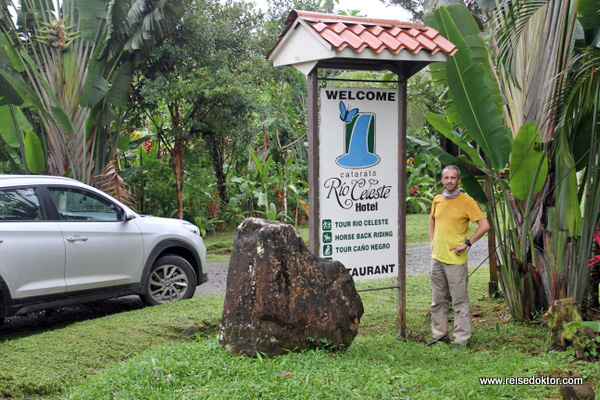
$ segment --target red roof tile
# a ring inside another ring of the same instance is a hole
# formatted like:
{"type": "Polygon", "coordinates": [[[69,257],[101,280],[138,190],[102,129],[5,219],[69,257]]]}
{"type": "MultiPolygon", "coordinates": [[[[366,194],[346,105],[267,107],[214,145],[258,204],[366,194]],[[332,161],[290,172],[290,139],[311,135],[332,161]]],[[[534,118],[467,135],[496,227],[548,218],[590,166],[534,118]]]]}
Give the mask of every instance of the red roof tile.
{"type": "Polygon", "coordinates": [[[327,29],[328,26],[326,24],[322,23],[315,23],[317,24],[313,24],[312,26],[317,32],[321,32],[326,29],[327,29]]]}
{"type": "Polygon", "coordinates": [[[369,28],[369,31],[376,36],[377,36],[382,32],[385,30],[381,27],[382,26],[376,25],[369,28]]]}
{"type": "MultiPolygon", "coordinates": [[[[403,31],[402,31],[397,35],[396,39],[403,44],[411,51],[415,53],[419,50],[424,47],[421,42],[421,40],[416,40],[415,38],[408,34],[403,31]]],[[[429,39],[426,40],[430,41],[429,39]]]]}
{"type": "Polygon", "coordinates": [[[399,41],[393,36],[386,32],[384,32],[379,35],[379,38],[391,51],[395,51],[400,47],[402,43],[399,41]]]}
{"type": "Polygon", "coordinates": [[[337,34],[332,30],[328,29],[326,29],[322,31],[321,30],[320,35],[324,38],[335,47],[339,48],[342,47],[346,47],[344,46],[348,44],[347,43],[342,37],[337,34]]]}
{"type": "Polygon", "coordinates": [[[366,45],[377,52],[380,48],[383,43],[377,37],[369,31],[367,31],[369,30],[365,31],[359,36],[366,45]]]}
{"type": "Polygon", "coordinates": [[[340,35],[351,47],[356,48],[360,47],[363,42],[363,40],[356,34],[351,30],[347,28],[344,32],[340,33],[340,35]]]}
{"type": "Polygon", "coordinates": [[[396,54],[403,50],[416,54],[423,50],[433,55],[440,51],[448,55],[453,55],[457,50],[456,46],[442,36],[434,29],[418,23],[403,22],[396,20],[378,19],[337,15],[296,10],[291,12],[286,24],[286,28],[279,39],[281,39],[299,18],[315,30],[315,32],[335,48],[339,50],[349,47],[360,53],[367,47],[377,53],[386,50],[396,54]]]}
{"type": "Polygon", "coordinates": [[[357,35],[361,33],[365,30],[368,29],[364,26],[359,24],[356,24],[349,27],[349,30],[353,31],[357,35]]]}
{"type": "Polygon", "coordinates": [[[421,35],[419,39],[419,42],[422,47],[427,50],[432,51],[436,48],[437,44],[432,41],[428,38],[423,35],[421,35]]]}
{"type": "Polygon", "coordinates": [[[335,32],[339,34],[340,33],[347,29],[346,25],[345,25],[342,23],[339,23],[335,24],[329,25],[329,29],[331,29],[335,32]]]}

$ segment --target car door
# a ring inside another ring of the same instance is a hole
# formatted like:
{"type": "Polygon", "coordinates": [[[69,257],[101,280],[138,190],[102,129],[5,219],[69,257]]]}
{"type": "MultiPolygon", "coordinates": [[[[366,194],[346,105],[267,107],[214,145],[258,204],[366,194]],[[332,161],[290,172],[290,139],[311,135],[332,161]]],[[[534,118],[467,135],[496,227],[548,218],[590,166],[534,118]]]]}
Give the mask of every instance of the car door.
{"type": "Polygon", "coordinates": [[[40,200],[37,189],[33,187],[7,188],[0,189],[0,276],[8,287],[12,298],[18,299],[36,296],[62,293],[66,290],[65,275],[65,247],[61,231],[56,222],[46,220],[46,212],[40,200]]]}
{"type": "Polygon", "coordinates": [[[142,235],[136,224],[126,221],[123,217],[121,208],[104,196],[82,188],[58,186],[48,188],[51,198],[57,209],[59,217],[58,225],[62,233],[66,250],[66,262],[65,277],[67,292],[125,285],[138,282],[141,275],[144,252],[142,235]]]}

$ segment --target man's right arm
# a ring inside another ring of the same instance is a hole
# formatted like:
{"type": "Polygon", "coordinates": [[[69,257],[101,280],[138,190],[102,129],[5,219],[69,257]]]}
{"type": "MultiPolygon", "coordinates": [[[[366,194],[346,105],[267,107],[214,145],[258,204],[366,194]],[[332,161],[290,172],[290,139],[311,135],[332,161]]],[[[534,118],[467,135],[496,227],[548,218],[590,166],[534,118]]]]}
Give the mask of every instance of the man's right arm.
{"type": "Polygon", "coordinates": [[[429,225],[430,245],[430,249],[432,253],[433,251],[433,240],[435,228],[435,219],[433,215],[430,215],[429,221],[429,225]]]}

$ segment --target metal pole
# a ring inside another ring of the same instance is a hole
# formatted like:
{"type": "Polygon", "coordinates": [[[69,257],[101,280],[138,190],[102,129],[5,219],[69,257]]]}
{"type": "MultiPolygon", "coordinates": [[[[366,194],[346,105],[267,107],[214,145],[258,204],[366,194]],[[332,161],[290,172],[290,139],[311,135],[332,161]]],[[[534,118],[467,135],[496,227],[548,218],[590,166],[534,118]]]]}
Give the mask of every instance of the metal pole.
{"type": "Polygon", "coordinates": [[[407,126],[406,122],[407,110],[407,80],[404,68],[399,64],[398,73],[398,260],[399,258],[397,285],[397,326],[401,337],[406,338],[406,132],[407,126]]]}
{"type": "Polygon", "coordinates": [[[309,248],[312,253],[319,256],[319,247],[320,243],[319,232],[319,156],[318,120],[319,122],[318,109],[318,81],[317,76],[318,68],[315,68],[308,76],[308,88],[307,92],[308,102],[308,180],[308,195],[310,215],[309,216],[309,248]]]}

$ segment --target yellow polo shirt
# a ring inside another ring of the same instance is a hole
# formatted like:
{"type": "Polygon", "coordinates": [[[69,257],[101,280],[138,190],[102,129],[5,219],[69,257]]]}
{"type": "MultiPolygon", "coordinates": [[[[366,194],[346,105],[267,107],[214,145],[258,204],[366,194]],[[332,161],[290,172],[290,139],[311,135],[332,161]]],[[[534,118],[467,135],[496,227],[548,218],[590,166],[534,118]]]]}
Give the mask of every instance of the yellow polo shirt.
{"type": "Polygon", "coordinates": [[[432,257],[437,260],[446,264],[459,265],[467,263],[467,252],[463,251],[458,256],[451,248],[465,243],[469,222],[476,222],[485,217],[475,200],[463,192],[453,199],[447,199],[442,195],[434,196],[431,213],[435,221],[435,226],[433,240],[433,250],[432,257]]]}

